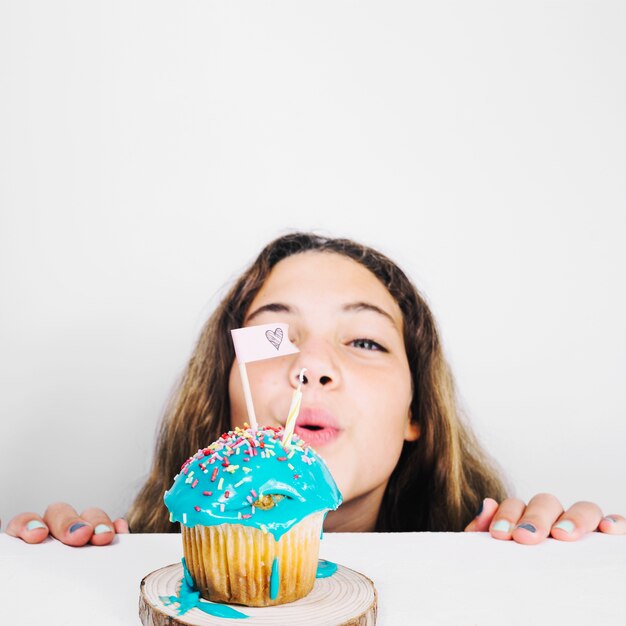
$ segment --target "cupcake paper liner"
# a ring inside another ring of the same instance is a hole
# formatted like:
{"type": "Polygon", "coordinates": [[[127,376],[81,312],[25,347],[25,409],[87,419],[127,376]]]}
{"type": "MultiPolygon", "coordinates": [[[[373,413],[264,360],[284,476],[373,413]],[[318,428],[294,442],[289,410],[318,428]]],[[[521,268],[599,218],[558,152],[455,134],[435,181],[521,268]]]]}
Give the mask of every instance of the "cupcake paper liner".
{"type": "Polygon", "coordinates": [[[307,595],[312,589],[315,582],[324,512],[318,512],[308,516],[294,526],[277,541],[271,533],[240,524],[224,524],[209,526],[182,527],[183,550],[188,568],[202,597],[214,602],[240,604],[250,606],[267,606],[292,602],[307,595]]]}

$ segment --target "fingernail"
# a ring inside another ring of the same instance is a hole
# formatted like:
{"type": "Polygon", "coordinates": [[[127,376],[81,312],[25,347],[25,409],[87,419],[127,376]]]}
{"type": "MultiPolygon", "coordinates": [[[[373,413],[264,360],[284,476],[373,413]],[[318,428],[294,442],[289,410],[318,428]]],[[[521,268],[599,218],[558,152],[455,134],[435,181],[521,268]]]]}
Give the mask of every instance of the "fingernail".
{"type": "Polygon", "coordinates": [[[475,515],[475,517],[479,517],[482,512],[484,507],[484,501],[485,500],[481,501],[480,507],[475,515]]]}
{"type": "Polygon", "coordinates": [[[109,526],[105,524],[100,524],[96,526],[94,530],[94,534],[99,535],[97,534],[112,533],[113,529],[109,526]]]}
{"type": "Polygon", "coordinates": [[[28,522],[26,526],[26,529],[30,531],[37,529],[43,528],[47,527],[41,522],[37,520],[33,520],[29,522],[28,522]]]}
{"type": "Polygon", "coordinates": [[[563,520],[554,525],[554,528],[557,528],[563,530],[569,534],[573,533],[575,529],[575,527],[574,523],[568,520],[563,520]]]}
{"type": "Polygon", "coordinates": [[[618,520],[617,519],[610,516],[607,516],[602,519],[604,520],[614,524],[615,522],[616,524],[618,520]]]}
{"type": "Polygon", "coordinates": [[[508,521],[504,520],[499,520],[493,524],[492,529],[493,531],[504,532],[509,532],[511,528],[511,524],[508,521]]]}
{"type": "Polygon", "coordinates": [[[69,532],[72,533],[76,532],[78,530],[83,527],[87,526],[87,524],[79,522],[74,524],[69,528],[69,532]]]}
{"type": "Polygon", "coordinates": [[[529,531],[527,532],[535,533],[536,529],[532,524],[528,523],[524,523],[517,526],[518,530],[519,528],[529,531]]]}

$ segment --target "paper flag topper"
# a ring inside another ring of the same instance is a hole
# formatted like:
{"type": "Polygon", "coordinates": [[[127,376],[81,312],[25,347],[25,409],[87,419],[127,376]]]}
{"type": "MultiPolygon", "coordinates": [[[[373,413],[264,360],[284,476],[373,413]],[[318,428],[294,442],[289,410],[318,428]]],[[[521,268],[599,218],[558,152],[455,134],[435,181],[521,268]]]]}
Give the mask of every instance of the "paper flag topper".
{"type": "Polygon", "coordinates": [[[237,359],[239,364],[293,354],[299,352],[298,348],[289,340],[287,323],[275,323],[248,327],[231,330],[232,337],[237,359]]]}

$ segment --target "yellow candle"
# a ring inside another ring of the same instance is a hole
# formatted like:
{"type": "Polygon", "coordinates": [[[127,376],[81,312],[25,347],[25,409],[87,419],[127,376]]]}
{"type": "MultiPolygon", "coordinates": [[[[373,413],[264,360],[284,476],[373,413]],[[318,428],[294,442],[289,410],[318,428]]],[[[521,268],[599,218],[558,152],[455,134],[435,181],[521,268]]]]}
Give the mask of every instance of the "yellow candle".
{"type": "Polygon", "coordinates": [[[295,426],[296,420],[300,409],[302,396],[301,388],[304,380],[304,373],[307,368],[303,368],[299,375],[300,382],[293,394],[291,403],[285,427],[284,435],[282,441],[282,445],[290,445],[295,426]]]}

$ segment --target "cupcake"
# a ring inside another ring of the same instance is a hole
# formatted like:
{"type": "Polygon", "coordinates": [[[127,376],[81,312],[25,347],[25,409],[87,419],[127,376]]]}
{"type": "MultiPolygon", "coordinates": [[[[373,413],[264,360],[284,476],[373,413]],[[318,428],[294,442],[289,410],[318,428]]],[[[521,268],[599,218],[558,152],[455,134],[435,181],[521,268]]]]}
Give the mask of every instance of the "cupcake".
{"type": "Polygon", "coordinates": [[[328,510],[335,510],[341,503],[341,495],[325,463],[302,439],[293,434],[290,444],[282,445],[283,430],[270,427],[237,429],[224,434],[215,442],[186,461],[164,497],[172,521],[180,522],[186,565],[202,597],[214,602],[241,604],[251,606],[266,606],[291,602],[305,596],[312,590],[315,580],[323,522],[328,510]]]}

